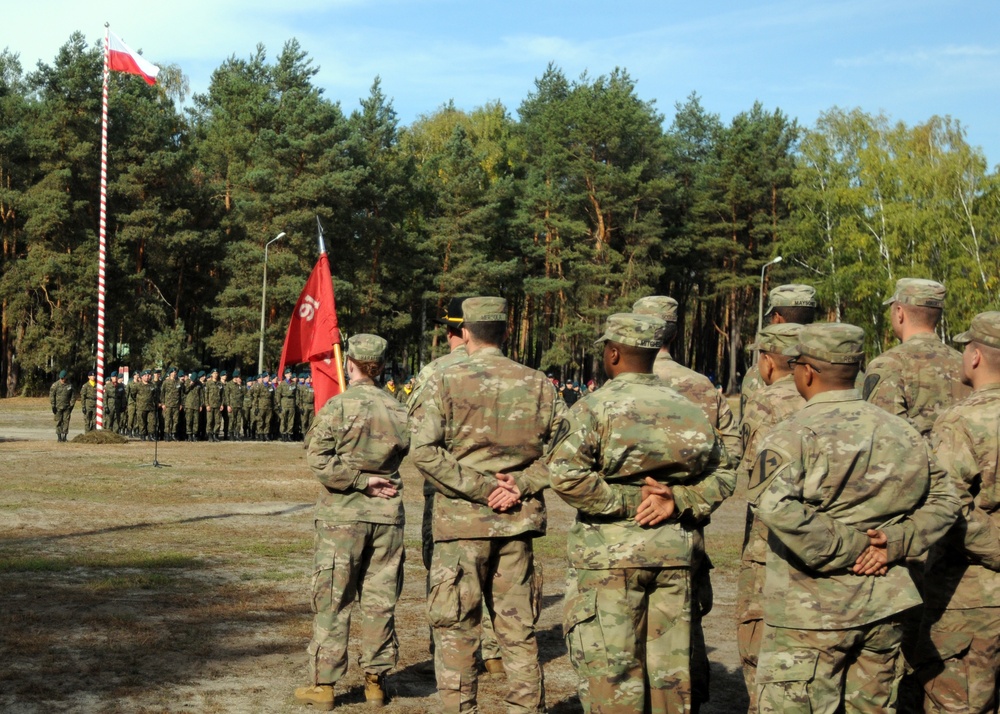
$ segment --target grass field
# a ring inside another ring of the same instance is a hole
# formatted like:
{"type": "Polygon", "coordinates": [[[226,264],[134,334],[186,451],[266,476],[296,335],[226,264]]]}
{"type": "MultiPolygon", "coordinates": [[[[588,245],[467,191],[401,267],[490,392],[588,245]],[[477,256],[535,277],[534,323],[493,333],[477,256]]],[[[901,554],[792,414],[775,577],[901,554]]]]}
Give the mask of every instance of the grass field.
{"type": "MultiPolygon", "coordinates": [[[[305,468],[301,443],[160,443],[154,464],[153,444],[85,445],[71,441],[82,429],[79,410],[74,413],[68,443],[57,443],[46,399],[0,399],[0,463],[4,464],[0,501],[0,712],[300,712],[290,694],[306,677],[305,651],[311,627],[308,597],[312,550],[312,509],[319,487],[305,468]]],[[[404,464],[407,556],[404,591],[396,612],[401,660],[387,681],[393,700],[385,712],[436,711],[434,680],[417,668],[428,659],[419,527],[422,499],[419,476],[404,464]]],[[[714,563],[715,608],[705,622],[713,669],[712,702],[701,710],[707,714],[746,711],[732,618],[744,505],[733,498],[718,511],[706,533],[714,563]]],[[[579,712],[575,680],[561,636],[562,595],[565,573],[565,533],[574,513],[549,493],[549,534],[535,544],[545,577],[544,611],[538,628],[548,707],[551,712],[579,712]]],[[[350,671],[337,690],[338,711],[365,711],[362,678],[352,649],[350,671]]],[[[502,713],[503,676],[481,677],[480,711],[502,713]]]]}

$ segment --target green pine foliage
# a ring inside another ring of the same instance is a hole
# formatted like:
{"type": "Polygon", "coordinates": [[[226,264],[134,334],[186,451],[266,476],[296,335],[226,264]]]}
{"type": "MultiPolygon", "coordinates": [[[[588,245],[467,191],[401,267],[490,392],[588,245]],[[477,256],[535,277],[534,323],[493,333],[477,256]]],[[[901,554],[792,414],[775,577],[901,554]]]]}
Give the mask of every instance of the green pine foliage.
{"type": "MultiPolygon", "coordinates": [[[[955,118],[934,116],[914,127],[856,109],[830,108],[809,127],[760,102],[724,123],[694,92],[677,104],[670,124],[625,69],[570,79],[554,64],[544,69],[514,114],[497,101],[463,112],[451,102],[403,127],[379,78],[347,110],[317,87],[319,68],[294,38],[272,60],[261,44],[247,56],[232,55],[214,71],[209,88],[182,111],[189,86],[180,67],[164,66],[157,87],[114,72],[110,77],[106,360],[109,366],[256,366],[265,245],[282,231],[287,235],[268,249],[265,362],[276,364],[291,311],[317,257],[316,220],[324,226],[343,332],[377,332],[390,340],[392,372],[407,375],[445,350],[443,330],[431,321],[455,294],[502,294],[511,305],[508,354],[567,379],[588,380],[600,371],[593,341],[604,319],[647,294],[670,294],[682,304],[674,357],[735,389],[747,364],[746,346],[756,327],[760,268],[778,254],[785,259],[768,271],[768,285],[797,281],[816,285],[825,316],[862,325],[872,355],[893,344],[882,301],[900,276],[940,279],[949,289],[943,338],[963,330],[976,312],[1000,308],[1000,181],[955,118]]],[[[25,73],[16,54],[0,54],[0,395],[41,394],[62,368],[79,380],[95,362],[102,48],[75,32],[51,62],[25,73]]]]}

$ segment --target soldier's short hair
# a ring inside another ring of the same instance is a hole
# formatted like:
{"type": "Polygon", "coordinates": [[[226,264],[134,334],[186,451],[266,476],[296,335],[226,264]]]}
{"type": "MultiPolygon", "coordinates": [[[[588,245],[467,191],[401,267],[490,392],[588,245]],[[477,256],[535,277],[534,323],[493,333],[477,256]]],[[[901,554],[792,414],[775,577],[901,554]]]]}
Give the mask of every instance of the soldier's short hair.
{"type": "Polygon", "coordinates": [[[462,325],[477,342],[489,345],[500,346],[503,342],[506,335],[506,328],[507,326],[505,322],[467,322],[462,325]]]}

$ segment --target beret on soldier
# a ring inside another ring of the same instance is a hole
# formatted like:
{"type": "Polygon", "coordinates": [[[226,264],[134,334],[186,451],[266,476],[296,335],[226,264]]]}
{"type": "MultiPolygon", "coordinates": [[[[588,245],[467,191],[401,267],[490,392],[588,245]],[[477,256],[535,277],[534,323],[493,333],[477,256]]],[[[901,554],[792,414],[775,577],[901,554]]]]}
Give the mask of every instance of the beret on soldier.
{"type": "Polygon", "coordinates": [[[463,313],[462,306],[463,302],[471,296],[460,296],[451,298],[442,316],[434,321],[438,324],[455,327],[460,327],[463,321],[463,313]]]}
{"type": "Polygon", "coordinates": [[[376,335],[362,333],[351,336],[348,341],[348,345],[347,356],[355,361],[372,362],[382,362],[387,348],[387,341],[381,337],[376,335]]]}
{"type": "Polygon", "coordinates": [[[172,373],[176,373],[178,372],[178,368],[174,367],[171,367],[167,370],[168,374],[172,373]]]}
{"type": "Polygon", "coordinates": [[[756,341],[747,347],[751,349],[756,349],[764,352],[779,353],[797,344],[802,325],[795,323],[781,323],[765,326],[758,332],[756,341]]]}
{"type": "Polygon", "coordinates": [[[981,312],[973,318],[969,330],[958,335],[953,339],[957,343],[963,344],[974,341],[984,345],[1000,349],[1000,312],[996,311],[981,312]]]}
{"type": "Polygon", "coordinates": [[[232,375],[235,379],[235,377],[240,377],[241,375],[240,370],[239,368],[235,368],[232,373],[232,375]]]}
{"type": "Polygon", "coordinates": [[[507,322],[507,303],[505,299],[498,297],[475,297],[466,299],[462,304],[463,323],[507,322]]]}
{"type": "Polygon", "coordinates": [[[816,307],[815,289],[811,286],[803,284],[785,284],[777,287],[770,291],[768,298],[768,308],[764,315],[770,315],[776,307],[816,307]]]}
{"type": "Polygon", "coordinates": [[[115,371],[111,373],[110,377],[114,377],[113,378],[120,376],[119,375],[118,371],[115,371]]]}
{"type": "Polygon", "coordinates": [[[655,316],[630,313],[619,313],[608,316],[602,336],[594,343],[596,347],[602,347],[605,342],[609,341],[628,346],[658,350],[662,345],[666,327],[665,320],[655,316]]]}
{"type": "Polygon", "coordinates": [[[801,327],[796,344],[784,350],[782,354],[795,357],[800,356],[812,357],[818,360],[835,364],[860,364],[863,358],[864,332],[862,328],[844,323],[817,323],[801,327]]]}
{"type": "Polygon", "coordinates": [[[678,302],[673,298],[666,296],[648,296],[640,299],[633,304],[632,308],[632,312],[636,314],[647,315],[658,317],[669,323],[676,323],[678,316],[678,302]]]}
{"type": "Polygon", "coordinates": [[[226,370],[222,370],[219,374],[221,375],[219,376],[228,376],[228,372],[226,370]]]}
{"type": "Polygon", "coordinates": [[[62,379],[66,378],[67,374],[66,370],[61,370],[58,375],[58,379],[62,379]]]}
{"type": "Polygon", "coordinates": [[[937,308],[943,308],[946,289],[941,283],[931,280],[915,278],[902,278],[897,281],[895,291],[891,297],[884,301],[882,305],[888,305],[897,302],[910,305],[937,308]]]}
{"type": "Polygon", "coordinates": [[[199,370],[197,374],[197,376],[199,379],[205,376],[206,375],[205,371],[201,370],[199,370]]]}
{"type": "Polygon", "coordinates": [[[184,370],[177,370],[177,374],[179,378],[182,378],[186,376],[186,372],[185,374],[184,370]]]}

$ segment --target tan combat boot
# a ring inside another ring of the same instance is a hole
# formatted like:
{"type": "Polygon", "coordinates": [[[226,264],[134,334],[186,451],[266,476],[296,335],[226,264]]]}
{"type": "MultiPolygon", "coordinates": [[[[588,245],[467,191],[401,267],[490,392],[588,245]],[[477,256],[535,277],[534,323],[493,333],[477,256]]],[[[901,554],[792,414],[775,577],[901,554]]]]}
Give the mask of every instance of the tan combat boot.
{"type": "Polygon", "coordinates": [[[315,685],[317,686],[300,687],[295,690],[295,698],[297,702],[305,706],[309,706],[321,711],[329,711],[333,709],[334,705],[334,689],[332,685],[315,685]]]}
{"type": "Polygon", "coordinates": [[[384,687],[384,674],[365,673],[365,697],[367,702],[374,706],[380,707],[384,705],[387,698],[384,687]]]}

